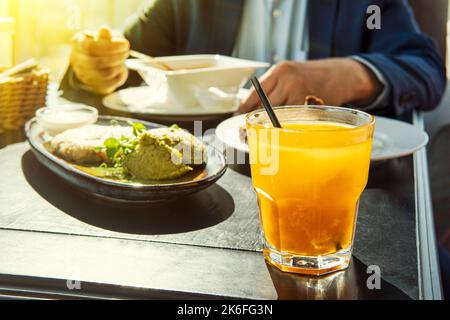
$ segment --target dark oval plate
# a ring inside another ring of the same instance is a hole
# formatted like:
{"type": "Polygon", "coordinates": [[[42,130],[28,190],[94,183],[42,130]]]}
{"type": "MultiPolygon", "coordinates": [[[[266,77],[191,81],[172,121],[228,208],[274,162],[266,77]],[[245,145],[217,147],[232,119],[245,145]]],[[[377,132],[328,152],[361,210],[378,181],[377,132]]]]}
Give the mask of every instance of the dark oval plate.
{"type": "MultiPolygon", "coordinates": [[[[33,152],[39,161],[49,169],[73,185],[95,196],[124,201],[159,201],[187,195],[203,190],[210,186],[223,176],[226,171],[227,167],[225,158],[223,154],[210,145],[206,144],[208,157],[207,164],[197,168],[194,171],[179,179],[160,181],[150,181],[142,182],[124,181],[97,177],[86,172],[89,168],[76,165],[66,161],[54,155],[48,151],[45,145],[49,138],[43,129],[37,122],[35,118],[26,123],[25,130],[27,138],[33,152]]],[[[120,126],[127,126],[130,121],[144,124],[149,129],[164,127],[154,123],[127,118],[106,116],[100,116],[96,124],[107,125],[113,120],[120,126]]]]}

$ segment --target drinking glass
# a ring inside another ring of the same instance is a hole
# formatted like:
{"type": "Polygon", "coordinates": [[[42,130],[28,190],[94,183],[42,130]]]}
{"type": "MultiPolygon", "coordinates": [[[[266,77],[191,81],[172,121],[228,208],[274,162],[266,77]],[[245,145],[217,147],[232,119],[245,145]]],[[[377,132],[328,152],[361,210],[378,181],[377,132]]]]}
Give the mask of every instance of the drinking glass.
{"type": "Polygon", "coordinates": [[[323,106],[287,106],[274,109],[283,129],[274,128],[266,112],[259,110],[248,114],[246,118],[252,177],[254,188],[257,194],[264,245],[264,255],[267,261],[283,271],[306,274],[319,275],[347,268],[351,257],[359,199],[367,183],[375,121],[374,117],[364,112],[346,108],[323,106]]]}

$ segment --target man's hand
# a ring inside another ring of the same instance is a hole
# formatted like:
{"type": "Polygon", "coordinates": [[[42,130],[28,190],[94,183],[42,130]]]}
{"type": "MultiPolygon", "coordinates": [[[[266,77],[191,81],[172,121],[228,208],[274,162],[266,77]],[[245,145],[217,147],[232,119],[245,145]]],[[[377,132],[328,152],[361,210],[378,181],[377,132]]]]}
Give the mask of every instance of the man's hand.
{"type": "Polygon", "coordinates": [[[103,95],[109,94],[125,83],[128,77],[128,71],[124,64],[124,62],[129,55],[130,44],[125,38],[117,36],[112,36],[111,31],[106,27],[101,27],[96,36],[84,32],[78,33],[73,40],[70,62],[76,77],[93,92],[103,95]]]}
{"type": "MultiPolygon", "coordinates": [[[[261,79],[261,83],[271,102],[274,106],[293,105],[303,105],[306,96],[311,95],[316,96],[324,100],[327,105],[338,106],[349,103],[363,106],[369,104],[376,99],[382,89],[382,85],[377,79],[373,73],[362,64],[352,59],[344,58],[334,58],[304,62],[300,62],[286,61],[272,67],[261,79]]],[[[239,110],[240,113],[246,113],[258,108],[261,104],[256,92],[252,89],[250,95],[242,104],[239,110]]]]}

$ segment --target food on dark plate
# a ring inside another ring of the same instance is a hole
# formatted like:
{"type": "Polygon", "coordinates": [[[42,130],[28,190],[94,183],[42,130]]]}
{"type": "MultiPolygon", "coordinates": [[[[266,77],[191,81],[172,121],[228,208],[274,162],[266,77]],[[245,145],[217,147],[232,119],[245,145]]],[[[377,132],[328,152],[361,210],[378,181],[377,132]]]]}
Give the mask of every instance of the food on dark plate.
{"type": "MultiPolygon", "coordinates": [[[[314,96],[308,96],[305,98],[305,102],[304,104],[305,106],[320,105],[325,105],[324,101],[321,99],[314,96]]],[[[239,136],[241,140],[242,141],[246,143],[248,142],[247,134],[247,130],[245,125],[244,125],[239,128],[239,136]]]]}
{"type": "Polygon", "coordinates": [[[202,142],[192,135],[175,125],[169,128],[162,128],[147,130],[142,124],[134,123],[127,127],[118,126],[113,124],[109,126],[92,125],[67,131],[53,138],[48,147],[52,153],[76,165],[91,165],[83,168],[85,172],[101,177],[117,179],[143,181],[176,179],[182,177],[207,161],[206,148],[202,142]]]}
{"type": "Polygon", "coordinates": [[[163,139],[161,139],[149,132],[141,134],[136,149],[125,158],[123,166],[130,175],[136,178],[144,180],[157,180],[172,179],[180,177],[193,170],[192,167],[183,163],[183,153],[172,147],[163,139]]]}
{"type": "Polygon", "coordinates": [[[169,146],[173,148],[180,149],[184,151],[182,154],[183,156],[182,163],[188,165],[199,165],[207,162],[207,158],[206,147],[201,141],[191,134],[175,125],[170,128],[163,128],[150,130],[149,132],[158,139],[162,140],[169,146]]]}
{"type": "Polygon", "coordinates": [[[200,165],[206,162],[206,149],[203,143],[192,135],[176,126],[169,128],[164,128],[151,130],[141,134],[137,147],[124,161],[124,168],[133,176],[139,179],[152,179],[157,180],[172,179],[180,177],[193,170],[193,166],[200,165]],[[147,164],[152,162],[152,166],[147,164]]]}
{"type": "Polygon", "coordinates": [[[100,164],[108,160],[105,150],[99,150],[97,147],[103,146],[105,141],[110,138],[120,139],[122,136],[129,137],[133,136],[131,127],[108,126],[92,125],[79,128],[70,129],[54,137],[49,145],[49,151],[67,161],[79,164],[100,164]]]}

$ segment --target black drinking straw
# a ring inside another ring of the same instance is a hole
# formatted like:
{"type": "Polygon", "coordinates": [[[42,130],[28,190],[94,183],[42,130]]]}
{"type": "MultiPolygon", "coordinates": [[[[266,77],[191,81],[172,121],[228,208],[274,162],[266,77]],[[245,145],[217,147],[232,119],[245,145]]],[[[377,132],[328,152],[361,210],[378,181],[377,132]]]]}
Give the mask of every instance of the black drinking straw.
{"type": "Polygon", "coordinates": [[[253,77],[252,76],[251,81],[265,109],[272,123],[275,128],[282,128],[282,127],[279,121],[267,96],[261,86],[257,78],[258,77],[253,77]]]}

